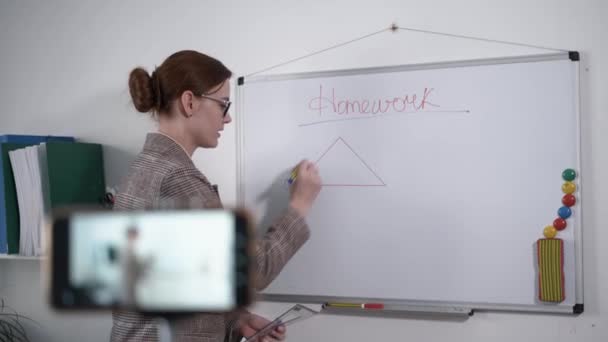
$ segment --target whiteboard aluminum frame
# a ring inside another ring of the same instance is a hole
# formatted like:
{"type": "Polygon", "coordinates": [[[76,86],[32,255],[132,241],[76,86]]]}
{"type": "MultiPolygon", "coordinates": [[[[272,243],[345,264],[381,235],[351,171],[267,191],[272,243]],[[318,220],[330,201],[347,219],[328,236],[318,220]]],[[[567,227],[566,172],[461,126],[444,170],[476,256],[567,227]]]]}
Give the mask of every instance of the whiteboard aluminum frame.
{"type": "MultiPolygon", "coordinates": [[[[506,57],[403,65],[313,72],[262,75],[250,77],[239,77],[236,89],[236,106],[237,186],[237,202],[239,206],[244,205],[244,189],[243,178],[245,174],[246,166],[243,161],[243,148],[246,142],[243,129],[245,91],[243,85],[253,83],[315,78],[326,77],[333,77],[421,70],[455,68],[474,66],[551,61],[558,60],[570,60],[575,63],[575,82],[574,87],[576,130],[576,141],[577,163],[576,168],[578,179],[578,211],[574,218],[577,228],[574,233],[575,267],[575,303],[573,307],[556,304],[541,304],[519,305],[495,303],[476,303],[437,301],[400,300],[376,298],[363,298],[305,295],[273,294],[261,294],[263,300],[281,302],[323,303],[330,302],[381,302],[403,312],[450,314],[458,315],[471,314],[476,310],[493,311],[525,312],[571,314],[579,314],[584,311],[583,270],[582,208],[581,145],[580,75],[580,66],[578,58],[572,58],[573,52],[565,52],[506,57]]],[[[578,53],[573,53],[578,57],[578,53]]]]}

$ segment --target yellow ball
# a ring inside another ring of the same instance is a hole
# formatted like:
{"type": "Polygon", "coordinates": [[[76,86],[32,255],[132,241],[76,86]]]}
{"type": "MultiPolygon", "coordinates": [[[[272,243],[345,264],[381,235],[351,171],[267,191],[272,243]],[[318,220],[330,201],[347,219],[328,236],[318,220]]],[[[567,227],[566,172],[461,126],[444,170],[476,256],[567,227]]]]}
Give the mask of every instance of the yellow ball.
{"type": "Polygon", "coordinates": [[[557,234],[557,231],[555,227],[550,225],[551,226],[546,226],[543,233],[546,238],[550,239],[554,238],[557,234]]]}
{"type": "Polygon", "coordinates": [[[566,182],[562,185],[562,189],[563,193],[567,194],[571,194],[575,192],[576,190],[576,186],[574,183],[570,182],[566,182]]]}

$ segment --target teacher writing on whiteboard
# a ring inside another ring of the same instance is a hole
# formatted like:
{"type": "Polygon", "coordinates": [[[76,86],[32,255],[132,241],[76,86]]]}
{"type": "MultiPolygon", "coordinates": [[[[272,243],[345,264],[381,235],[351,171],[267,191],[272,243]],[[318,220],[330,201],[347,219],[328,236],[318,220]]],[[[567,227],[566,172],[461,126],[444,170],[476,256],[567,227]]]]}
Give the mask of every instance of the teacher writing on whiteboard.
{"type": "MultiPolygon", "coordinates": [[[[115,210],[134,210],[143,209],[162,198],[193,199],[204,208],[218,208],[223,207],[217,191],[203,174],[196,167],[190,157],[197,148],[216,148],[224,126],[232,121],[230,114],[230,80],[232,73],[220,61],[196,51],[180,51],[170,56],[151,74],[141,68],[132,69],[129,78],[129,87],[134,106],[139,112],[150,113],[158,122],[158,131],[147,135],[143,149],[132,164],[126,179],[122,182],[116,197],[115,210]]],[[[288,208],[256,243],[256,288],[263,289],[275,278],[287,262],[308,239],[310,232],[304,219],[320,191],[321,182],[317,167],[307,160],[297,165],[297,179],[292,186],[288,208]]],[[[251,335],[268,323],[264,318],[251,314],[242,315],[201,313],[177,324],[176,333],[177,341],[224,341],[228,335],[234,340],[251,335]]],[[[156,322],[135,312],[116,310],[113,314],[111,341],[158,341],[156,322]]],[[[280,327],[264,338],[268,341],[285,340],[285,327],[280,327]]]]}

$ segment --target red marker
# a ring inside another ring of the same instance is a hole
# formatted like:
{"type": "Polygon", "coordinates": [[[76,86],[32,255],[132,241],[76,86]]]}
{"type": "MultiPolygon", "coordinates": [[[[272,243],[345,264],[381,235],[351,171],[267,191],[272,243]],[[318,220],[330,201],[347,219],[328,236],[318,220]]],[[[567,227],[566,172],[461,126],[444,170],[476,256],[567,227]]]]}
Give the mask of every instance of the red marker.
{"type": "Polygon", "coordinates": [[[365,303],[367,304],[362,304],[362,308],[367,309],[384,309],[384,304],[378,303],[365,303]]]}

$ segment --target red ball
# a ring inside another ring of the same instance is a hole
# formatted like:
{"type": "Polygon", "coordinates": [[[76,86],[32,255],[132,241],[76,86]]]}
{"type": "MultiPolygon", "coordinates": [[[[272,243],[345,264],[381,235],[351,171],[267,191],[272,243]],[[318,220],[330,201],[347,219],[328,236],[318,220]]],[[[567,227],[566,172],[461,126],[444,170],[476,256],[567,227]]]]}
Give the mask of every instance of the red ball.
{"type": "Polygon", "coordinates": [[[572,207],[576,202],[576,198],[574,195],[570,194],[567,194],[563,196],[562,201],[563,204],[568,207],[572,207]]]}
{"type": "Polygon", "coordinates": [[[560,231],[566,228],[567,224],[566,220],[562,218],[558,218],[554,220],[553,225],[554,226],[556,230],[560,231]]]}

